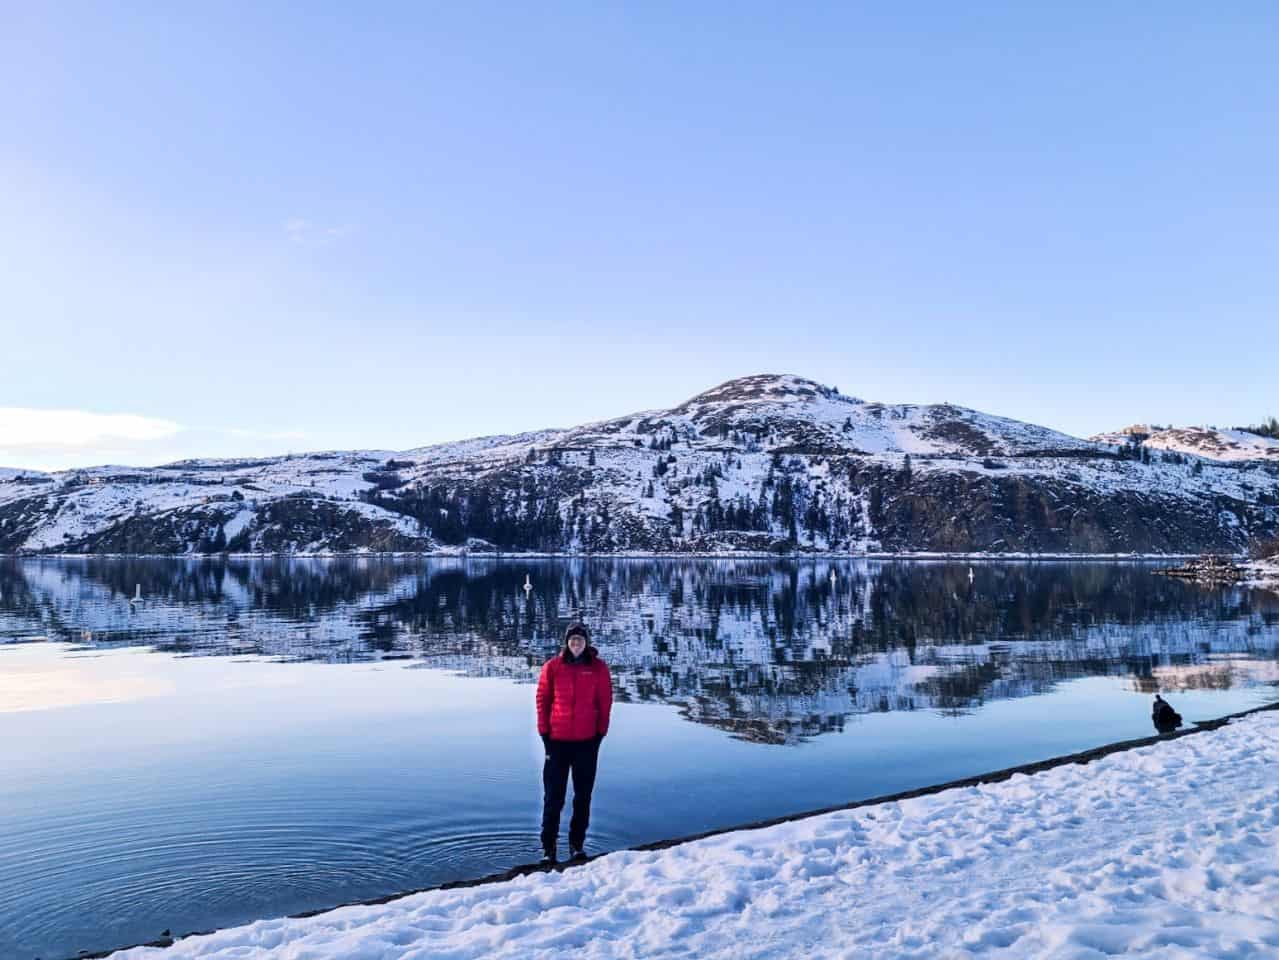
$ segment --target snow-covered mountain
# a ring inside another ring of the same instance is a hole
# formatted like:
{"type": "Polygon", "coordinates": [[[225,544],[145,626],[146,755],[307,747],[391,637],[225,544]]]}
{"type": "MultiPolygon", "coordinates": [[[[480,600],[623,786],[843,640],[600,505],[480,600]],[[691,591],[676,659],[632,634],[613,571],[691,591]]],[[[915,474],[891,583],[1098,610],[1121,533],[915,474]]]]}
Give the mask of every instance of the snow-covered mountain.
{"type": "Polygon", "coordinates": [[[729,381],[668,410],[653,410],[567,429],[482,438],[403,451],[330,452],[249,460],[192,460],[149,469],[106,467],[52,473],[0,472],[0,551],[102,553],[413,551],[669,552],[906,551],[1070,552],[1075,553],[1233,551],[1279,532],[1279,462],[1267,454],[1223,459],[1184,455],[1171,447],[1137,456],[1127,439],[1078,439],[1053,430],[952,405],[893,405],[863,401],[794,375],[759,375],[729,381]]]}

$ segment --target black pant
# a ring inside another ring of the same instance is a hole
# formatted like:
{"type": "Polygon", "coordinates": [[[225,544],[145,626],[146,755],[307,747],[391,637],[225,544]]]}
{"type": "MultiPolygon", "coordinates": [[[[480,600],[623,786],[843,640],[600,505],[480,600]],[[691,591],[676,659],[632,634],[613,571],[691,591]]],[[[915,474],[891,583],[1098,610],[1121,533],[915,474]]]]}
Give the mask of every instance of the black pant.
{"type": "Polygon", "coordinates": [[[561,813],[566,795],[568,779],[571,771],[573,786],[573,805],[569,831],[569,844],[571,849],[581,848],[584,844],[589,821],[591,796],[596,776],[599,742],[593,739],[582,741],[549,741],[549,750],[543,767],[544,802],[541,839],[544,853],[555,854],[561,813]]]}

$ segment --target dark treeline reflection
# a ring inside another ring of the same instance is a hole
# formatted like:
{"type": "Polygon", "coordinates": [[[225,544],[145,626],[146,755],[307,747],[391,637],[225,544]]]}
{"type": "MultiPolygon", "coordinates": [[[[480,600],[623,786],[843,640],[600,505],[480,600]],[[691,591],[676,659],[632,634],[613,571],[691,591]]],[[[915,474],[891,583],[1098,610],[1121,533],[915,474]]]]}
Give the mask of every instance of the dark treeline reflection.
{"type": "Polygon", "coordinates": [[[359,661],[402,658],[466,673],[531,681],[570,619],[586,619],[615,674],[620,699],[674,703],[689,718],[755,741],[786,742],[841,727],[849,716],[874,711],[929,709],[963,712],[991,699],[1035,695],[1064,680],[1089,676],[1128,676],[1139,690],[1185,689],[1275,682],[1279,643],[1279,596],[1236,588],[1205,590],[1155,575],[1150,565],[1109,563],[940,563],[750,560],[624,560],[466,561],[406,559],[135,559],[0,560],[0,638],[46,637],[93,645],[144,644],[164,651],[214,655],[251,654],[287,660],[359,661]]]}

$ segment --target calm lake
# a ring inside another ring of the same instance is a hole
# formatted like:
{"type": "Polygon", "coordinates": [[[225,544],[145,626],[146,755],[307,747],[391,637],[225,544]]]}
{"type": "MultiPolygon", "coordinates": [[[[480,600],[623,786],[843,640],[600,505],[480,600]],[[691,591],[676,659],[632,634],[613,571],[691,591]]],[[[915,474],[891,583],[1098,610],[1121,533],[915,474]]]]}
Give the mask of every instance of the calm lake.
{"type": "Polygon", "coordinates": [[[24,560],[0,558],[0,956],[49,960],[197,929],[210,929],[488,873],[537,859],[541,748],[534,729],[533,682],[571,618],[584,618],[615,675],[616,699],[611,733],[602,748],[589,848],[596,852],[879,795],[1150,734],[1150,694],[1161,690],[1190,722],[1279,699],[1279,597],[1260,591],[1200,588],[1156,576],[1148,563],[713,560],[24,560]]]}

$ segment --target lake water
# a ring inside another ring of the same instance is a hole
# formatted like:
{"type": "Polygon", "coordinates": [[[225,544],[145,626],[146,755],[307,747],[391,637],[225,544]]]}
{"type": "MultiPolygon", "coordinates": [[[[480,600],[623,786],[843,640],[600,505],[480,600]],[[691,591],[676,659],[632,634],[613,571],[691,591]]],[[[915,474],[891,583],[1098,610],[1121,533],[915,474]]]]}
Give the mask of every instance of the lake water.
{"type": "Polygon", "coordinates": [[[588,847],[598,852],[912,788],[1152,733],[1148,704],[1158,689],[1192,722],[1279,699],[1279,596],[1234,588],[1207,590],[1156,576],[1148,564],[711,560],[603,560],[577,561],[0,559],[0,946],[0,957],[52,959],[198,929],[209,929],[493,872],[537,859],[541,753],[533,722],[533,682],[570,619],[585,618],[613,671],[617,695],[612,731],[603,747],[588,847]]]}

